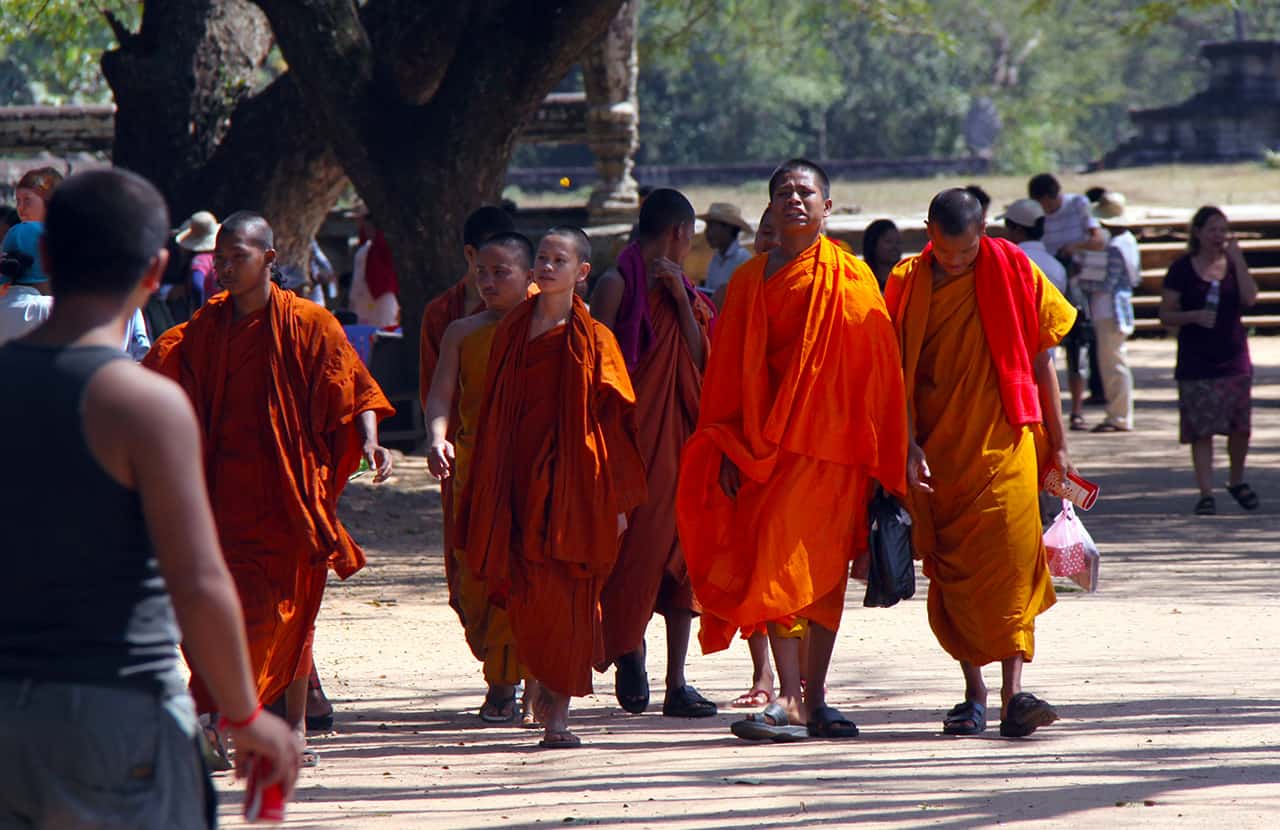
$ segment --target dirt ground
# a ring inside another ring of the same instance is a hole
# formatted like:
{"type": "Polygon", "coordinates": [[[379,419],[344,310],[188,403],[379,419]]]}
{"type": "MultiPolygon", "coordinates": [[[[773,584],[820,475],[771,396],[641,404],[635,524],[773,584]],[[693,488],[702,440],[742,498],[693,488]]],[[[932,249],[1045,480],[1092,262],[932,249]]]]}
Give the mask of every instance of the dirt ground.
{"type": "MultiPolygon", "coordinates": [[[[1000,739],[994,726],[978,739],[941,736],[941,715],[963,697],[958,669],[937,645],[927,625],[923,578],[915,598],[890,609],[863,609],[860,584],[852,583],[830,679],[831,701],[860,725],[858,740],[753,746],[729,735],[733,709],[700,723],[661,717],[664,634],[660,618],[649,629],[654,705],[642,717],[623,714],[612,698],[612,676],[598,676],[597,695],[574,702],[573,722],[585,745],[578,751],[538,750],[536,731],[482,725],[475,715],[484,685],[446,600],[441,554],[438,492],[420,458],[406,458],[394,480],[378,488],[356,481],[347,490],[343,517],[369,553],[369,567],[346,583],[331,580],[316,640],[317,663],[338,712],[335,731],[311,741],[321,754],[318,768],[304,771],[288,825],[301,828],[664,827],[984,827],[994,825],[1085,828],[1123,827],[1280,827],[1280,552],[1280,338],[1255,339],[1254,438],[1249,479],[1262,497],[1262,510],[1247,515],[1221,490],[1214,519],[1190,516],[1195,495],[1188,454],[1177,442],[1172,342],[1146,339],[1130,346],[1138,381],[1137,432],[1127,435],[1072,434],[1074,456],[1083,473],[1102,484],[1102,498],[1084,520],[1103,550],[1101,589],[1095,596],[1062,590],[1057,606],[1040,618],[1037,660],[1026,670],[1026,687],[1056,704],[1063,720],[1023,741],[1000,739]]],[[[751,663],[744,643],[724,653],[689,658],[689,681],[721,705],[748,688],[751,663]]],[[[218,780],[224,826],[240,827],[241,787],[224,774],[218,780]]],[[[988,682],[998,687],[998,669],[988,668],[988,682]]]]}

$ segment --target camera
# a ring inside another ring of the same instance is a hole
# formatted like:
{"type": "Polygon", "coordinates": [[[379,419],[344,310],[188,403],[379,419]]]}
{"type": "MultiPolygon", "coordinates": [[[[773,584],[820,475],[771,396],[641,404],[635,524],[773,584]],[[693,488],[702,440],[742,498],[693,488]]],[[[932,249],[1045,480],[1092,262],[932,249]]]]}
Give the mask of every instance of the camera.
{"type": "Polygon", "coordinates": [[[13,282],[22,276],[34,265],[34,257],[19,251],[8,251],[0,255],[0,275],[13,282]]]}

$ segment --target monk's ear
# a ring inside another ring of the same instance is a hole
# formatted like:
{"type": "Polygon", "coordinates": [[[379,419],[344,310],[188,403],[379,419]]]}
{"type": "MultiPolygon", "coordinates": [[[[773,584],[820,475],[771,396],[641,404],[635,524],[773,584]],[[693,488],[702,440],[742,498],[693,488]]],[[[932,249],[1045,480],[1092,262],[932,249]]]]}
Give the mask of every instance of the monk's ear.
{"type": "Polygon", "coordinates": [[[831,198],[826,198],[824,205],[824,218],[829,218],[831,214],[833,207],[833,202],[831,198]]]}
{"type": "Polygon", "coordinates": [[[271,265],[277,260],[277,251],[273,248],[269,248],[264,251],[264,263],[267,267],[271,265]]]}
{"type": "Polygon", "coordinates": [[[579,267],[575,281],[581,283],[587,279],[591,270],[591,264],[588,262],[582,262],[579,267]]]}
{"type": "Polygon", "coordinates": [[[468,270],[474,269],[475,260],[478,252],[474,246],[467,244],[463,248],[464,257],[467,263],[468,270]]]}

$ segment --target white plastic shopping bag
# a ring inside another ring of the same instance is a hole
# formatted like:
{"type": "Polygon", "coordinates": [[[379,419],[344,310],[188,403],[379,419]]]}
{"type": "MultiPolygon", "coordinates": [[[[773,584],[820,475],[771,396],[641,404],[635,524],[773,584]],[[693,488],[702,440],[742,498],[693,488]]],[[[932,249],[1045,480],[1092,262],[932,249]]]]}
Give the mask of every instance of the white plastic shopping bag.
{"type": "Polygon", "coordinates": [[[1063,499],[1062,509],[1044,535],[1044,543],[1047,549],[1050,573],[1055,576],[1068,577],[1090,593],[1095,592],[1098,584],[1100,556],[1096,545],[1078,517],[1071,502],[1063,499]]]}

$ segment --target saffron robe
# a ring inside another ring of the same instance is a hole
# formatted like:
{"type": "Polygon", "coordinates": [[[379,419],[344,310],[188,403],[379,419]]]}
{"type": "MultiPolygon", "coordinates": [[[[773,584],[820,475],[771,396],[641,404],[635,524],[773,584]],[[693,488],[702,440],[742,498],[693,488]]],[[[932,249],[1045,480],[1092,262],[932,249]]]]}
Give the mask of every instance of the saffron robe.
{"type": "MultiPolygon", "coordinates": [[[[1029,661],[1034,657],[1034,619],[1056,602],[1043,543],[1038,498],[1039,485],[1037,435],[1044,438],[1039,424],[1013,426],[1002,401],[999,379],[984,330],[973,271],[933,287],[931,262],[916,256],[899,264],[890,275],[887,293],[896,296],[894,321],[903,354],[906,384],[914,412],[916,436],[932,472],[933,495],[912,490],[908,503],[913,519],[913,540],[930,582],[928,601],[929,623],[943,648],[958,661],[981,665],[1020,654],[1029,661]]],[[[1031,357],[1057,344],[1074,323],[1075,310],[1033,264],[1031,274],[1039,340],[1031,357]]]]}
{"type": "Polygon", "coordinates": [[[592,319],[583,303],[575,297],[569,323],[529,340],[535,297],[513,310],[500,323],[492,346],[471,471],[460,501],[457,545],[467,552],[468,566],[485,581],[492,601],[507,608],[516,639],[518,660],[534,677],[558,693],[576,696],[591,694],[591,670],[604,656],[599,596],[618,556],[617,515],[628,513],[645,500],[645,474],[636,442],[634,393],[620,352],[610,331],[592,319]]]}
{"type": "MultiPolygon", "coordinates": [[[[365,556],[337,518],[337,501],[350,475],[358,468],[362,447],[356,420],[361,412],[373,410],[381,420],[395,412],[327,309],[273,286],[267,308],[234,321],[232,299],[225,293],[215,296],[186,323],[163,334],[143,363],[181,384],[193,403],[204,439],[205,472],[222,549],[243,606],[251,660],[260,700],[269,704],[281,695],[289,683],[311,670],[308,638],[320,605],[328,566],[344,579],[364,567],[365,556]]],[[[200,711],[212,711],[213,703],[196,675],[191,686],[200,711]]]]}
{"type": "Polygon", "coordinates": [[[699,637],[705,653],[727,648],[737,630],[747,634],[772,621],[788,627],[804,619],[835,631],[839,625],[851,559],[867,548],[867,508],[873,479],[897,495],[905,490],[906,417],[900,358],[893,330],[873,274],[862,262],[821,236],[816,243],[765,280],[766,253],[741,266],[731,280],[704,379],[698,428],[685,448],[678,489],[677,519],[689,574],[703,612],[699,637]],[[742,484],[735,499],[724,495],[718,479],[724,455],[738,467],[742,484]]]}
{"type": "MultiPolygon", "coordinates": [[[[457,610],[472,654],[483,663],[486,683],[511,686],[520,680],[520,672],[515,656],[515,642],[507,612],[491,603],[485,583],[467,568],[465,552],[456,549],[446,552],[453,560],[453,577],[449,581],[450,605],[457,610]]],[[[465,489],[470,469],[489,358],[498,320],[469,333],[460,344],[457,402],[458,426],[453,442],[455,454],[452,480],[459,493],[465,489]]]]}
{"type": "MultiPolygon", "coordinates": [[[[679,542],[675,517],[676,488],[682,449],[696,426],[703,374],[694,361],[680,327],[679,312],[667,288],[659,284],[647,290],[653,337],[631,376],[636,394],[638,443],[647,474],[648,500],[634,511],[621,544],[618,560],[601,596],[604,630],[604,666],[640,647],[650,618],[655,611],[697,610],[679,542]]],[[[693,306],[706,354],[712,313],[707,302],[697,295],[693,306]]]]}

